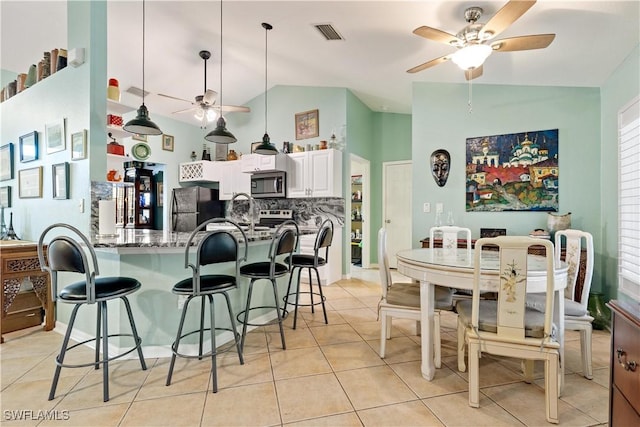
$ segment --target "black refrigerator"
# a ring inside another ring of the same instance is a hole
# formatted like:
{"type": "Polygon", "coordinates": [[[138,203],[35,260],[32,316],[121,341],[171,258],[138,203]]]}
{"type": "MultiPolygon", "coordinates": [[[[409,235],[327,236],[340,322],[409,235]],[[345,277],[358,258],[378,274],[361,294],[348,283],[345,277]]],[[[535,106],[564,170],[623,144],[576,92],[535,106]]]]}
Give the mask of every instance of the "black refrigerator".
{"type": "Polygon", "coordinates": [[[198,186],[193,187],[175,188],[172,193],[172,231],[183,232],[191,232],[199,225],[211,218],[221,217],[225,217],[225,202],[219,200],[219,190],[198,186]]]}

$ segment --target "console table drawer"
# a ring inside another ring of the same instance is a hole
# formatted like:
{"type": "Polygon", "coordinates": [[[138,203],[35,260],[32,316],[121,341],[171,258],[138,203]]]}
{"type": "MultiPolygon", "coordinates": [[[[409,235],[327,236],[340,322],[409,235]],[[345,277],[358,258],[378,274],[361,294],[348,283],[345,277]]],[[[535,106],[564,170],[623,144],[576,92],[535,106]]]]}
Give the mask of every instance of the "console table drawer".
{"type": "Polygon", "coordinates": [[[612,368],[613,382],[624,396],[627,396],[635,410],[640,413],[640,331],[623,317],[617,315],[614,319],[615,325],[615,332],[612,340],[613,364],[612,368]],[[634,361],[636,366],[632,368],[634,361]]]}

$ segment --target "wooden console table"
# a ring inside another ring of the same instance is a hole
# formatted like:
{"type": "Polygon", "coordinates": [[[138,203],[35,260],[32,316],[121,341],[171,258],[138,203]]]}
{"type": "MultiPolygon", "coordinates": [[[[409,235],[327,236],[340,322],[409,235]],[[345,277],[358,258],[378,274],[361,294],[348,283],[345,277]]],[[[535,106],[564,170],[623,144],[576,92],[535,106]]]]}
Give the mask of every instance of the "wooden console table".
{"type": "Polygon", "coordinates": [[[2,286],[2,292],[0,292],[0,306],[2,310],[0,316],[0,342],[5,342],[1,334],[42,324],[44,320],[44,330],[48,331],[54,329],[55,321],[53,304],[50,293],[50,279],[48,273],[41,271],[37,253],[37,246],[36,242],[20,241],[0,241],[0,282],[2,286]]]}

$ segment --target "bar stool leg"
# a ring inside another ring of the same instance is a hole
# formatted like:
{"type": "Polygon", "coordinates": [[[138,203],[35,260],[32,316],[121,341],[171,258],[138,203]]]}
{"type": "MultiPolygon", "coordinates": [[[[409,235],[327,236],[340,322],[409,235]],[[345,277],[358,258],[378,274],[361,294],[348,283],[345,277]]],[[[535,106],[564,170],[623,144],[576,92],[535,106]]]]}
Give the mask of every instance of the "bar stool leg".
{"type": "MultiPolygon", "coordinates": [[[[215,317],[213,295],[207,295],[209,300],[210,310],[210,327],[211,343],[212,373],[213,393],[217,393],[218,389],[217,380],[217,365],[216,363],[217,349],[215,333],[215,317]]],[[[203,308],[204,306],[204,295],[203,297],[203,308]]],[[[203,330],[201,326],[201,331],[203,330]]]]}
{"type": "Polygon", "coordinates": [[[97,312],[96,332],[95,349],[95,362],[94,369],[97,370],[101,367],[99,365],[100,357],[100,353],[101,331],[102,325],[101,316],[101,312],[100,303],[96,304],[97,312]]]}
{"type": "Polygon", "coordinates": [[[325,304],[325,299],[323,294],[322,287],[318,270],[314,268],[316,274],[318,286],[319,288],[319,293],[321,300],[322,307],[325,321],[325,324],[328,324],[328,320],[327,315],[325,304]]]}
{"type": "MultiPolygon", "coordinates": [[[[297,321],[297,317],[299,304],[300,284],[301,274],[302,268],[298,267],[298,273],[296,283],[295,296],[296,296],[295,300],[294,315],[294,320],[293,327],[294,331],[296,329],[297,321]]],[[[290,275],[293,276],[293,273],[290,275]]]]}
{"type": "Polygon", "coordinates": [[[129,319],[132,331],[133,336],[136,343],[137,348],[137,352],[140,360],[142,370],[146,370],[147,368],[145,360],[142,351],[141,344],[141,340],[138,334],[133,317],[130,305],[128,298],[125,296],[121,298],[124,303],[129,319]]]}
{"type": "Polygon", "coordinates": [[[283,310],[286,311],[289,304],[288,300],[290,295],[291,287],[295,270],[298,267],[292,266],[291,271],[289,279],[286,293],[284,299],[284,305],[283,310]]]}
{"type": "Polygon", "coordinates": [[[70,318],[69,324],[67,328],[60,352],[56,359],[56,367],[49,395],[48,400],[54,400],[55,394],[61,370],[71,333],[76,317],[80,304],[76,304],[72,311],[70,318]]]}
{"type": "Polygon", "coordinates": [[[241,341],[241,352],[244,352],[244,347],[247,328],[249,312],[251,305],[252,288],[254,283],[257,279],[251,279],[249,286],[248,294],[243,320],[243,327],[241,341]]]}
{"type": "Polygon", "coordinates": [[[241,366],[244,364],[244,360],[240,343],[239,335],[236,327],[235,318],[231,304],[230,299],[227,293],[225,292],[222,293],[224,296],[227,304],[229,316],[230,316],[230,321],[233,334],[241,366]]]}
{"type": "Polygon", "coordinates": [[[279,305],[279,301],[277,289],[277,283],[275,279],[271,279],[272,284],[274,293],[276,313],[277,313],[280,332],[283,350],[286,350],[284,331],[282,319],[282,316],[280,312],[279,305]]]}
{"type": "Polygon", "coordinates": [[[308,269],[309,279],[310,299],[311,309],[312,313],[315,313],[314,302],[313,289],[312,272],[312,268],[309,267],[308,269]]]}
{"type": "Polygon", "coordinates": [[[180,339],[182,332],[183,327],[189,302],[192,300],[192,296],[189,296],[185,302],[182,310],[181,317],[179,325],[177,332],[176,339],[172,345],[172,355],[169,369],[166,384],[167,387],[171,384],[171,380],[176,358],[179,347],[180,339]]]}
{"type": "MultiPolygon", "coordinates": [[[[203,350],[203,342],[204,328],[205,306],[205,295],[201,295],[201,307],[200,320],[199,343],[199,356],[198,360],[202,360],[203,350]]],[[[211,299],[211,296],[207,295],[210,299],[211,299]]]]}
{"type": "Polygon", "coordinates": [[[109,368],[108,363],[108,322],[107,301],[102,301],[98,303],[101,311],[102,311],[103,331],[102,343],[103,347],[103,401],[105,402],[109,401],[109,377],[108,372],[109,368]]]}

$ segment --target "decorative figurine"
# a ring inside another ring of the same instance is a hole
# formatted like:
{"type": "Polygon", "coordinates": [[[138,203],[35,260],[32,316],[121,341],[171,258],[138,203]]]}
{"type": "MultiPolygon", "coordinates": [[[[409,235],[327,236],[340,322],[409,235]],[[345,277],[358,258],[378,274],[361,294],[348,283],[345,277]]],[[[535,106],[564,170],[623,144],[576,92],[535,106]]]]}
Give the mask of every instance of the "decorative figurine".
{"type": "Polygon", "coordinates": [[[431,170],[433,176],[438,186],[443,187],[446,183],[448,178],[450,167],[450,155],[448,151],[443,149],[438,149],[432,153],[430,160],[431,170]]]}

